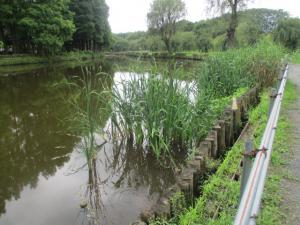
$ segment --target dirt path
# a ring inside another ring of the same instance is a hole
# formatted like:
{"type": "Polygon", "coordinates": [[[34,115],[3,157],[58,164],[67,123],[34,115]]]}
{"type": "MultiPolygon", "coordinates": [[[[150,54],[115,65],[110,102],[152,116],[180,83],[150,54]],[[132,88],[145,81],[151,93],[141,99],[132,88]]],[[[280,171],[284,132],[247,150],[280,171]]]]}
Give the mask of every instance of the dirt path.
{"type": "Polygon", "coordinates": [[[289,179],[284,179],[282,187],[284,196],[283,206],[284,210],[287,214],[287,223],[285,224],[292,225],[300,225],[300,65],[290,65],[288,77],[293,83],[297,85],[298,97],[294,105],[287,109],[286,113],[293,123],[293,127],[292,138],[294,140],[292,143],[292,155],[291,160],[288,166],[287,165],[290,174],[289,179]]]}

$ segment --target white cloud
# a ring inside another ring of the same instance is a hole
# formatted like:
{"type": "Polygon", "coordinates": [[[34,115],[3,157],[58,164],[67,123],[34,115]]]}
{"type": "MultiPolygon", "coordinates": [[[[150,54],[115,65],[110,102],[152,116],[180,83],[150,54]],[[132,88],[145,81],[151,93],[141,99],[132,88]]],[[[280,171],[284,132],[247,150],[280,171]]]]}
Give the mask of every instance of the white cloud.
{"type": "MultiPolygon", "coordinates": [[[[127,32],[132,31],[147,30],[147,26],[146,17],[148,11],[152,0],[106,0],[106,2],[110,8],[110,15],[109,20],[113,33],[127,32]]],[[[251,8],[261,8],[282,9],[290,13],[290,15],[296,17],[300,17],[300,0],[256,0],[248,6],[251,8]]],[[[193,21],[198,21],[207,17],[206,8],[206,0],[184,0],[186,4],[187,10],[187,14],[186,19],[193,21]]]]}

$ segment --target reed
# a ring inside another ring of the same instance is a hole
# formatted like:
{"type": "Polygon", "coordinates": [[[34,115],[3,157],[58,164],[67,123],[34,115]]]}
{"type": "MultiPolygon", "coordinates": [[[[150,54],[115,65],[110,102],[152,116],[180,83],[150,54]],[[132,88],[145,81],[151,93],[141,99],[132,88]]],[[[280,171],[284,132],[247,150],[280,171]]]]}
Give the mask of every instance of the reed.
{"type": "Polygon", "coordinates": [[[231,50],[224,52],[214,54],[208,57],[199,70],[195,72],[199,76],[193,81],[181,81],[174,78],[183,77],[178,69],[170,70],[158,73],[157,67],[155,67],[145,75],[136,75],[132,74],[122,80],[113,88],[112,119],[114,129],[113,132],[118,133],[131,144],[142,148],[151,150],[157,158],[168,155],[173,151],[178,150],[190,151],[197,146],[199,142],[209,131],[224,109],[230,102],[233,95],[241,90],[246,90],[259,82],[265,85],[271,85],[277,76],[283,54],[283,50],[271,42],[264,40],[253,47],[231,50]]]}
{"type": "Polygon", "coordinates": [[[191,92],[191,88],[187,83],[171,78],[167,78],[164,74],[158,75],[155,70],[150,73],[143,75],[131,75],[116,85],[113,91],[114,95],[112,121],[117,129],[115,130],[120,132],[123,137],[127,137],[128,142],[141,146],[145,146],[151,149],[157,157],[170,151],[170,146],[181,150],[187,143],[184,138],[186,129],[188,128],[187,124],[191,116],[186,112],[190,111],[192,105],[189,97],[191,92]]]}
{"type": "Polygon", "coordinates": [[[105,124],[109,117],[110,113],[110,109],[107,103],[111,96],[109,89],[112,83],[112,79],[106,74],[101,72],[95,73],[94,69],[87,67],[82,68],[82,76],[75,76],[69,79],[64,79],[58,86],[65,89],[67,92],[66,104],[68,104],[70,109],[69,115],[65,120],[69,122],[68,124],[72,124],[69,128],[70,131],[81,138],[81,146],[80,150],[86,157],[89,170],[92,170],[92,164],[99,149],[99,144],[96,143],[96,136],[103,136],[105,124]]]}
{"type": "Polygon", "coordinates": [[[260,83],[265,86],[272,85],[277,77],[282,62],[281,61],[284,55],[284,51],[281,47],[276,45],[272,42],[267,40],[263,40],[256,45],[257,46],[240,49],[235,49],[224,52],[216,53],[208,57],[198,73],[198,82],[199,86],[198,89],[202,91],[204,96],[210,96],[210,98],[219,98],[223,96],[229,96],[231,95],[240,88],[248,88],[253,86],[257,83],[260,83]]]}

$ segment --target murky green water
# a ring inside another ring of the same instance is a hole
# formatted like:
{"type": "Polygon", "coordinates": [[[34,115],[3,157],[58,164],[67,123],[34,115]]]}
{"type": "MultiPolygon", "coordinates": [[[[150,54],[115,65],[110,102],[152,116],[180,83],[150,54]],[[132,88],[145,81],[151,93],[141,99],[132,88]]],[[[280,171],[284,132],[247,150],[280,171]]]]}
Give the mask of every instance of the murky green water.
{"type": "MultiPolygon", "coordinates": [[[[53,85],[64,79],[81,74],[81,68],[73,65],[63,65],[31,67],[8,67],[0,69],[0,225],[66,225],[87,224],[91,221],[106,225],[127,225],[137,219],[142,209],[149,208],[157,199],[161,192],[173,184],[175,179],[171,169],[162,168],[154,159],[152,155],[136,149],[129,149],[121,145],[117,146],[111,143],[107,143],[101,147],[96,163],[97,179],[92,186],[88,186],[89,175],[84,155],[80,151],[80,137],[75,137],[67,130],[72,124],[64,119],[70,115],[70,110],[65,100],[67,96],[63,90],[55,88],[53,85]],[[80,203],[89,203],[88,209],[80,209],[80,203]]],[[[115,61],[111,59],[105,62],[89,64],[90,68],[100,68],[110,74],[114,82],[129,72],[134,72],[131,61],[115,61]]],[[[134,73],[144,73],[140,69],[134,73]]]]}

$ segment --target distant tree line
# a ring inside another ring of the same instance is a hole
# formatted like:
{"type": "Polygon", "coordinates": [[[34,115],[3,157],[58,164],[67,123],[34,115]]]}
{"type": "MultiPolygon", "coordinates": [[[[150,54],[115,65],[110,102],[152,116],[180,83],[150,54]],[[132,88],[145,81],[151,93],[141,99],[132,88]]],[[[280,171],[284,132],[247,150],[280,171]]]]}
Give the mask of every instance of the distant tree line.
{"type": "Polygon", "coordinates": [[[51,55],[56,54],[64,50],[81,50],[98,51],[110,45],[111,37],[110,27],[108,21],[108,13],[109,9],[104,0],[0,0],[0,40],[6,52],[19,53],[27,53],[45,55],[51,55]]]}
{"type": "MultiPolygon", "coordinates": [[[[228,30],[230,25],[231,13],[226,14],[226,13],[218,17],[211,19],[204,20],[194,23],[186,20],[182,20],[176,23],[176,31],[170,45],[174,51],[201,51],[205,52],[210,51],[216,51],[223,50],[225,45],[232,45],[232,43],[226,43],[228,36],[228,30]]],[[[288,13],[282,10],[260,9],[250,9],[237,12],[238,20],[238,24],[231,25],[233,28],[235,25],[235,37],[234,41],[236,47],[242,47],[255,44],[261,37],[268,35],[275,38],[277,30],[281,25],[282,21],[288,21],[289,17],[288,13]]],[[[129,33],[116,34],[113,36],[114,42],[112,49],[115,51],[136,51],[140,50],[161,51],[167,50],[167,49],[159,34],[156,34],[152,32],[133,32],[129,33]]],[[[296,30],[292,33],[296,33],[297,29],[291,29],[296,30]]]]}

